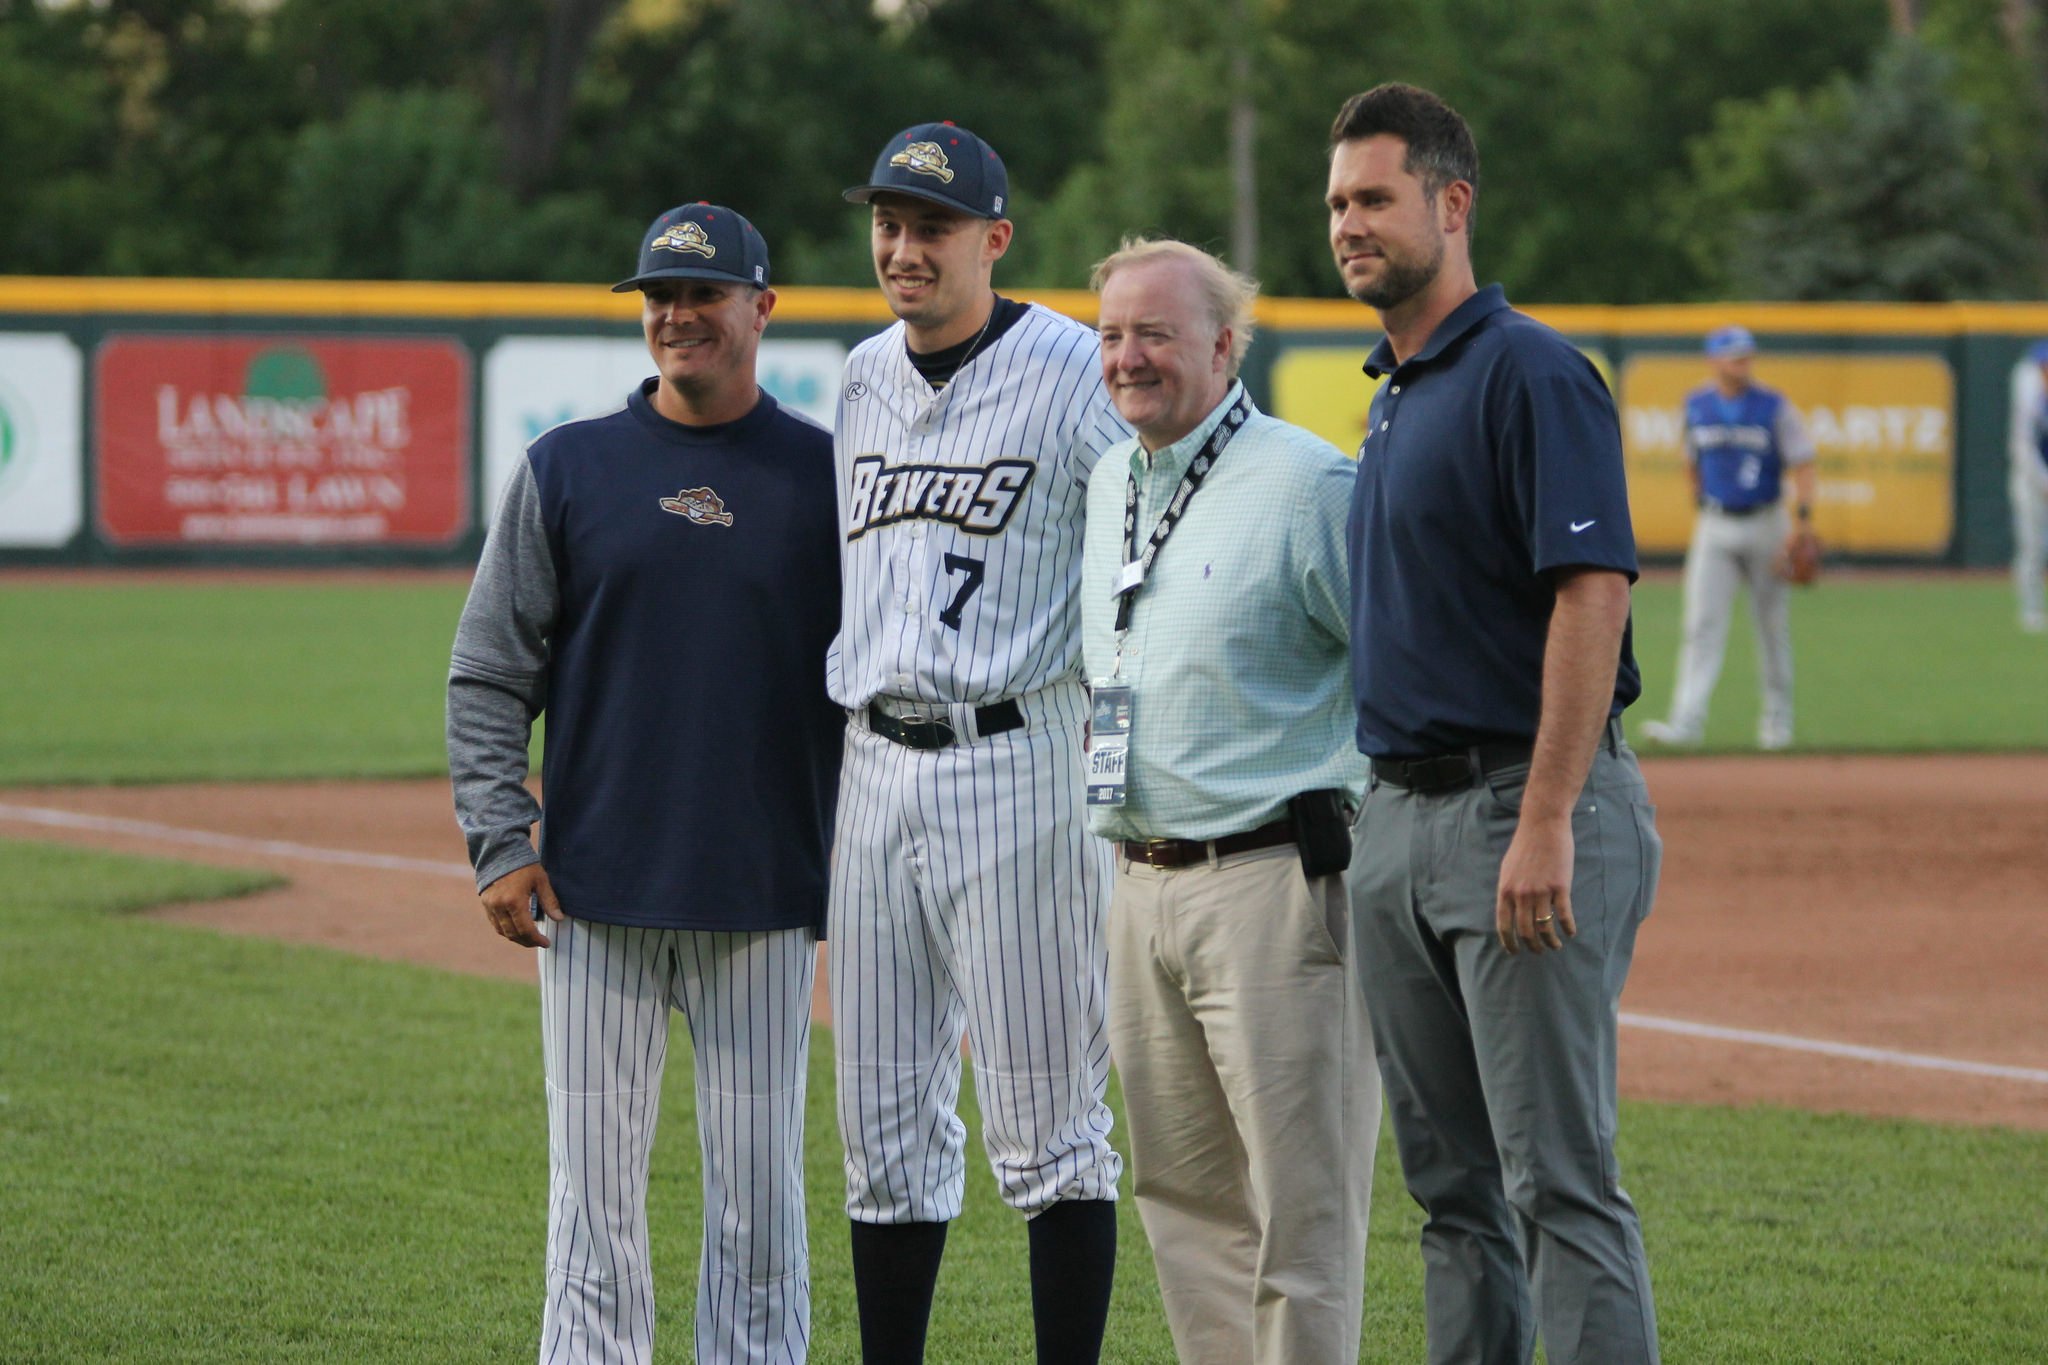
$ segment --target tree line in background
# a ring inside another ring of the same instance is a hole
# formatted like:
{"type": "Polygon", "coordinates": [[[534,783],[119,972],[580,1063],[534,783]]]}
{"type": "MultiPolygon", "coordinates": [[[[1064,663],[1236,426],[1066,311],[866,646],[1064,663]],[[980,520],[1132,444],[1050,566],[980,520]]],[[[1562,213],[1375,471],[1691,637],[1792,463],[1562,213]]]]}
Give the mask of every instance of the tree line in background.
{"type": "Polygon", "coordinates": [[[839,200],[889,134],[912,122],[949,117],[987,136],[1010,166],[1018,240],[998,280],[1012,286],[1076,286],[1124,232],[1167,233],[1219,249],[1256,226],[1256,272],[1273,295],[1334,295],[1321,205],[1326,129],[1344,97],[1387,78],[1435,88],[1472,121],[1482,154],[1476,264],[1524,302],[1633,302],[1752,298],[1924,300],[2039,296],[2048,285],[2048,36],[2037,0],[1081,0],[0,0],[0,273],[605,282],[625,272],[638,232],[657,211],[686,198],[731,203],[763,228],[784,283],[867,284],[865,215],[839,200]],[[1232,129],[1253,155],[1231,166],[1232,129]],[[1237,215],[1249,175],[1256,215],[1237,215]]]}

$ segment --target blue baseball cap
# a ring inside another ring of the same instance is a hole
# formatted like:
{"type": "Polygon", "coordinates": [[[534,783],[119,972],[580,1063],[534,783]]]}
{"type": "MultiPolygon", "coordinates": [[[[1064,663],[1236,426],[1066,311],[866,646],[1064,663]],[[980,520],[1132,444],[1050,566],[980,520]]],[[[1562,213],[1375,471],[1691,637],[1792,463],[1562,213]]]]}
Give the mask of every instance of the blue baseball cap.
{"type": "Polygon", "coordinates": [[[612,292],[626,292],[653,281],[669,279],[703,279],[767,288],[769,281],[769,257],[764,238],[744,216],[723,206],[701,202],[672,208],[656,218],[644,234],[635,275],[612,286],[612,292]]]}
{"type": "Polygon", "coordinates": [[[2048,363],[2048,339],[2035,341],[2028,351],[2029,358],[2037,364],[2048,363]]]}
{"type": "Polygon", "coordinates": [[[896,193],[926,200],[970,215],[991,219],[1004,219],[1009,196],[1006,167],[995,151],[973,132],[947,121],[915,125],[894,136],[878,155],[868,183],[847,189],[842,197],[853,203],[866,203],[879,193],[896,193]]]}
{"type": "Polygon", "coordinates": [[[1754,338],[1747,329],[1738,325],[1729,325],[1714,330],[1705,337],[1704,352],[1708,358],[1723,358],[1753,355],[1757,350],[1754,338]]]}

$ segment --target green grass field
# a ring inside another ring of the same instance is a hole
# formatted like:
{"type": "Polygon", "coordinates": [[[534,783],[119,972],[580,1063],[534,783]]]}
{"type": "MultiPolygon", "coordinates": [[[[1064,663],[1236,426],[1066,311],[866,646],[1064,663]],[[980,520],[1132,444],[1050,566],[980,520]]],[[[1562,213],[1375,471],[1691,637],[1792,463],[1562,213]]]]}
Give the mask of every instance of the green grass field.
{"type": "MultiPolygon", "coordinates": [[[[148,903],[250,890],[251,875],[19,843],[0,844],[11,894],[0,905],[0,1145],[1,1358],[11,1362],[478,1362],[522,1359],[537,1335],[546,1164],[536,1009],[531,988],[161,924],[131,914],[148,903]]],[[[1621,1157],[1644,1216],[1669,1361],[1710,1362],[2014,1362],[2039,1358],[2048,1334],[2048,1136],[1779,1112],[1626,1105],[1621,1157]]],[[[930,1360],[1010,1365],[1025,1357],[1029,1318],[1022,1232],[977,1167],[942,1279],[930,1360]]],[[[698,1227],[688,1050],[672,1049],[652,1198],[664,1361],[686,1362],[698,1227]]],[[[817,1362],[857,1360],[826,1039],[814,1041],[808,1132],[817,1362]]],[[[1421,1360],[1419,1223],[1383,1141],[1376,1189],[1364,1361],[1421,1360]]],[[[1108,1359],[1119,1362],[1172,1361],[1143,1238],[1127,1201],[1108,1359]]]]}
{"type": "MultiPolygon", "coordinates": [[[[525,1357],[536,1334],[545,1190],[545,1140],[533,989],[161,924],[132,913],[147,904],[252,890],[250,875],[0,841],[0,1144],[0,1361],[495,1361],[525,1357]]],[[[1690,1362],[2006,1362],[2048,1358],[2048,1136],[1751,1110],[1633,1104],[1625,1110],[1621,1159],[1645,1220],[1669,1360],[1690,1362]]],[[[461,587],[451,584],[203,586],[167,578],[161,585],[0,583],[0,636],[11,669],[0,699],[0,784],[439,773],[441,688],[461,587]]],[[[2003,580],[1842,577],[1797,602],[1802,748],[2048,748],[2048,642],[2016,633],[2003,580]]],[[[1022,1233],[978,1167],[950,1247],[930,1353],[935,1365],[1022,1360],[1029,1322],[1022,1233]]],[[[697,1232],[688,1049],[673,1050],[653,1198],[665,1361],[686,1361],[697,1232]]],[[[857,1359],[826,1038],[815,1045],[809,1133],[817,1361],[857,1359]]],[[[1383,1136],[1375,1201],[1364,1361],[1421,1359],[1419,1222],[1383,1136]]],[[[1171,1361],[1143,1236],[1127,1203],[1109,1360],[1171,1361]]],[[[1635,613],[1648,693],[1638,717],[1662,711],[1675,647],[1678,585],[1666,579],[1639,588],[1635,613]]],[[[1755,703],[1746,620],[1738,619],[1709,746],[1747,748],[1755,703]]]]}
{"type": "MultiPolygon", "coordinates": [[[[9,665],[8,686],[0,692],[0,783],[120,782],[322,776],[420,776],[443,772],[441,712],[449,645],[465,590],[453,583],[195,585],[168,578],[160,585],[0,583],[0,632],[9,665]]],[[[2048,639],[2017,632],[2005,580],[1979,576],[1916,580],[1839,575],[1795,604],[1800,747],[1851,750],[2048,748],[2048,639]]],[[[1679,614],[1677,583],[1667,578],[1638,586],[1634,619],[1647,693],[1631,719],[1663,714],[1670,692],[1679,614]]],[[[1746,615],[1737,616],[1706,747],[1744,749],[1753,741],[1756,706],[1752,639],[1746,615]]]]}

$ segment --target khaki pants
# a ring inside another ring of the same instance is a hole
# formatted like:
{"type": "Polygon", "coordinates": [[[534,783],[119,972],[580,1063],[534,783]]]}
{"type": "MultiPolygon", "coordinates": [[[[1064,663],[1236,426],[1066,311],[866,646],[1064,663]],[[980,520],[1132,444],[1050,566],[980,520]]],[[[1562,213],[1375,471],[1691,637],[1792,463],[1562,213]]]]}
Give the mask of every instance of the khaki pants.
{"type": "Polygon", "coordinates": [[[1342,877],[1305,880],[1292,845],[1169,871],[1121,858],[1109,915],[1111,1047],[1123,1082],[1137,1207],[1151,1242],[1169,1326],[1182,1365],[1315,1365],[1358,1360],[1368,1213],[1381,1100],[1371,1030],[1353,957],[1342,877]]]}

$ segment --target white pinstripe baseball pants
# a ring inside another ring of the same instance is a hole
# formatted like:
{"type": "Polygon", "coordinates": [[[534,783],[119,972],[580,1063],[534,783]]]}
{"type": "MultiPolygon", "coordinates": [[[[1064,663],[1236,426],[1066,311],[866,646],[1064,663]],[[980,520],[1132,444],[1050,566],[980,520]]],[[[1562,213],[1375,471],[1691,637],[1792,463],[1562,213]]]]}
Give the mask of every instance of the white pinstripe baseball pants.
{"type": "Polygon", "coordinates": [[[671,1007],[684,1012],[696,1059],[696,1102],[703,1171],[703,1237],[698,1284],[695,1343],[698,1362],[803,1362],[807,1356],[810,1302],[802,1154],[807,1052],[815,953],[810,929],[742,933],[634,928],[571,919],[546,926],[554,946],[538,951],[551,1168],[546,1300],[538,1359],[545,1365],[590,1361],[633,1363],[651,1360],[654,1323],[646,1212],[648,1162],[657,1122],[671,1007]]]}
{"type": "Polygon", "coordinates": [[[1025,728],[929,751],[912,750],[872,733],[858,717],[848,728],[838,808],[829,936],[839,1119],[846,1157],[848,1215],[857,1222],[947,1222],[959,1213],[963,1193],[965,1128],[957,1116],[963,1028],[972,1052],[986,1148],[1004,1202],[1029,1215],[1063,1199],[1114,1199],[1122,1161],[1108,1141],[1105,914],[1111,871],[1109,846],[1086,831],[1080,758],[1085,699],[1079,684],[1061,684],[1022,699],[1025,728]]]}

